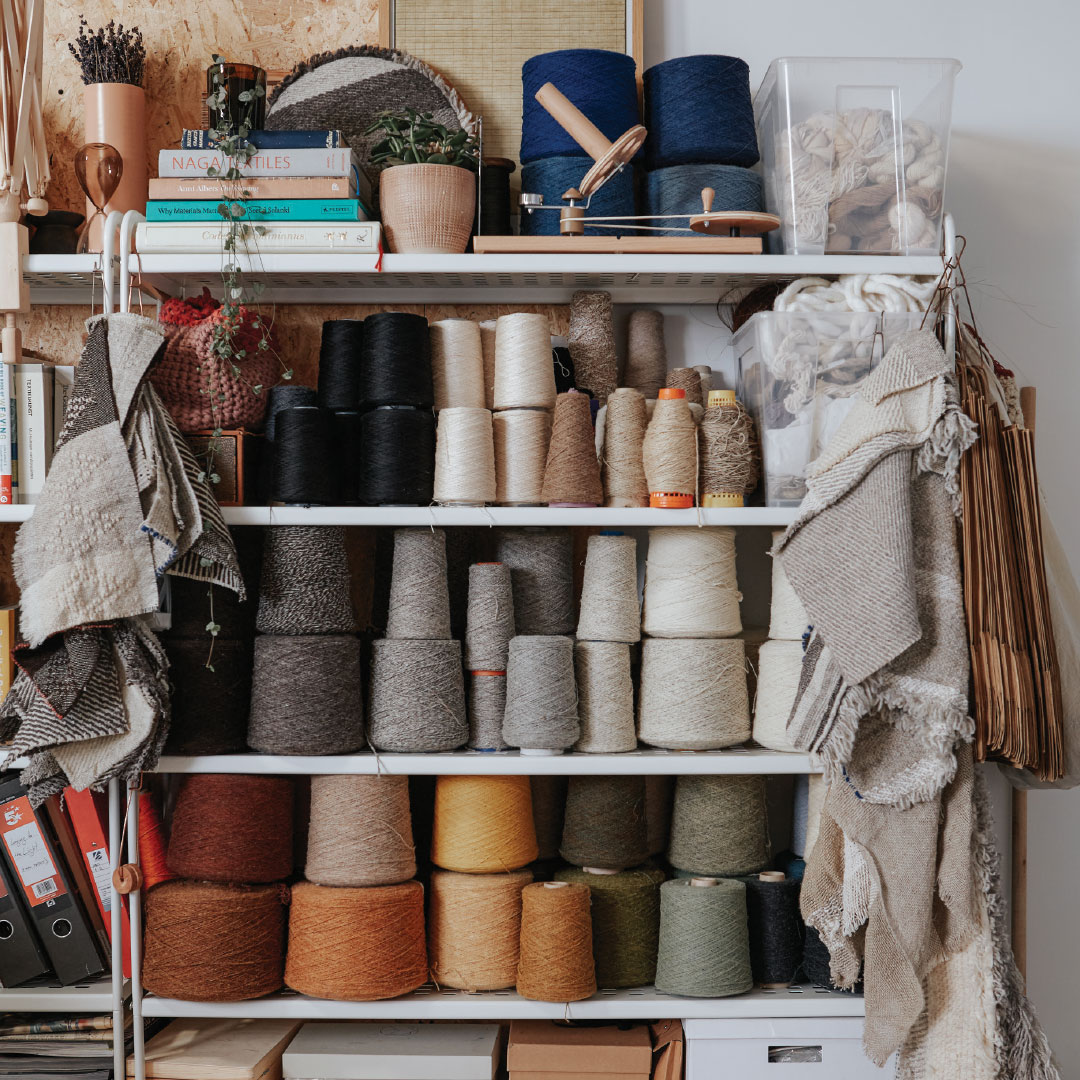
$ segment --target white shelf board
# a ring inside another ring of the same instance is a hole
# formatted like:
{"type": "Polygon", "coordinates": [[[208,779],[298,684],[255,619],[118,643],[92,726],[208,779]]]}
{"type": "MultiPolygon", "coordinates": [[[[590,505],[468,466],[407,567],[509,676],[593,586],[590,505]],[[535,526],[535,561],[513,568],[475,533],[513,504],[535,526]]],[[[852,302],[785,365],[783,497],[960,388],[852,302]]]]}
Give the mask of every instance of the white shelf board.
{"type": "Polygon", "coordinates": [[[465,1020],[562,1019],[587,1020],[689,1018],[715,1019],[864,1016],[863,997],[809,985],[779,990],[756,990],[732,998],[696,999],[665,994],[652,987],[623,990],[603,990],[586,1001],[566,1003],[531,1002],[511,990],[474,993],[425,986],[409,995],[384,1001],[368,1002],[329,1001],[286,992],[251,1001],[220,1003],[189,1002],[146,995],[143,1001],[143,1015],[174,1017],[283,1018],[334,1020],[351,1019],[420,1019],[465,1020]]]}
{"type": "MultiPolygon", "coordinates": [[[[243,506],[222,508],[226,522],[235,525],[452,526],[551,526],[646,527],[660,525],[715,525],[780,527],[788,525],[794,518],[796,508],[761,507],[672,510],[641,508],[616,509],[612,508],[488,507],[443,507],[439,506],[371,507],[243,506]]],[[[23,522],[33,514],[33,505],[0,505],[0,523],[23,522]]]]}
{"type": "MultiPolygon", "coordinates": [[[[385,255],[378,271],[376,256],[341,253],[241,256],[239,261],[246,273],[260,278],[266,287],[262,300],[279,303],[567,303],[577,289],[603,289],[611,292],[615,303],[713,303],[733,289],[748,289],[767,281],[808,275],[829,276],[854,273],[887,273],[937,277],[943,265],[939,256],[643,255],[592,254],[434,255],[385,255]]],[[[205,285],[216,294],[221,291],[223,256],[217,253],[131,255],[132,275],[170,295],[197,295],[205,285]]],[[[29,256],[24,263],[35,303],[86,303],[97,256],[29,256]]]]}
{"type": "MultiPolygon", "coordinates": [[[[90,1015],[98,1015],[112,1012],[113,1004],[111,979],[105,978],[71,986],[37,985],[9,988],[0,988],[0,1012],[33,1012],[80,1013],[90,1015]]],[[[125,980],[123,994],[126,999],[130,993],[130,984],[125,980]]]]}
{"type": "MultiPolygon", "coordinates": [[[[101,272],[102,258],[100,254],[79,255],[30,255],[23,258],[23,275],[30,289],[32,304],[89,304],[93,300],[99,307],[102,303],[103,283],[101,272]]],[[[112,276],[117,277],[117,268],[114,264],[112,276]]]]}
{"type": "Polygon", "coordinates": [[[821,772],[806,754],[778,752],[753,748],[732,748],[728,750],[696,752],[643,749],[623,754],[595,754],[571,753],[549,756],[522,755],[518,751],[488,752],[461,750],[443,753],[398,754],[365,752],[351,755],[321,756],[244,754],[201,756],[162,756],[156,771],[160,773],[294,774],[489,775],[788,775],[821,772]]]}

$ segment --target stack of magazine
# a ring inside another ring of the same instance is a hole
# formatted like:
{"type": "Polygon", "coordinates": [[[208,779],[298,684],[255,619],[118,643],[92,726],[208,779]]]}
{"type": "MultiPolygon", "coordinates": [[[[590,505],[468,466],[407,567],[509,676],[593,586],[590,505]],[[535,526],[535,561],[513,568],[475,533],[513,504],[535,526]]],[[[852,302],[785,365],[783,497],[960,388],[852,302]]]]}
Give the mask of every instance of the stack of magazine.
{"type": "MultiPolygon", "coordinates": [[[[5,1014],[0,1017],[0,1077],[16,1077],[20,1080],[49,1080],[73,1076],[83,1080],[109,1080],[113,1073],[114,1030],[112,1016],[35,1015],[5,1014]]],[[[126,1054],[131,1051],[131,1018],[128,1012],[127,1030],[123,1033],[126,1054]]]]}

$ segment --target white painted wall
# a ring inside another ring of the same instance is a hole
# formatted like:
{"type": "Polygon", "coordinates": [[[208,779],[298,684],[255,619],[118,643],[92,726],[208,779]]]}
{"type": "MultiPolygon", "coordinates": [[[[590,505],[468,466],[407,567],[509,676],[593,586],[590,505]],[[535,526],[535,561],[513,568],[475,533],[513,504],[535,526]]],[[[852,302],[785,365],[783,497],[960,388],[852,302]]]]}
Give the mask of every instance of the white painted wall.
{"type": "MultiPolygon", "coordinates": [[[[704,51],[742,56],[751,66],[751,86],[756,90],[770,60],[778,56],[951,56],[963,61],[955,99],[947,204],[969,242],[964,262],[980,329],[1000,361],[1039,388],[1037,440],[1041,478],[1052,515],[1074,568],[1080,568],[1080,441],[1080,333],[1080,122],[1075,85],[1075,50],[1080,31],[1080,5],[1071,0],[911,0],[897,4],[874,4],[861,0],[767,0],[756,5],[704,0],[645,0],[645,63],[704,51]]],[[[1080,1013],[1072,980],[1080,965],[1080,936],[1073,931],[1080,879],[1074,849],[1080,830],[1080,793],[1036,792],[1030,796],[1029,979],[1031,992],[1068,1080],[1080,1078],[1080,1013]]]]}

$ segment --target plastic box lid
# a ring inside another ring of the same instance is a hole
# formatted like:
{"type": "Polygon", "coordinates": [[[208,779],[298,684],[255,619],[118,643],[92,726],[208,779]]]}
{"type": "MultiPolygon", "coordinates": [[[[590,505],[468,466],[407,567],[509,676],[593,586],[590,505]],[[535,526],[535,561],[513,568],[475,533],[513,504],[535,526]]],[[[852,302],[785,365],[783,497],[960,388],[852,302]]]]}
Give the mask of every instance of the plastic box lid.
{"type": "Polygon", "coordinates": [[[453,1080],[492,1080],[497,1062],[500,1029],[498,1024],[449,1024],[443,1025],[408,1023],[390,1024],[314,1022],[305,1024],[283,1055],[282,1068],[284,1080],[453,1080]]]}

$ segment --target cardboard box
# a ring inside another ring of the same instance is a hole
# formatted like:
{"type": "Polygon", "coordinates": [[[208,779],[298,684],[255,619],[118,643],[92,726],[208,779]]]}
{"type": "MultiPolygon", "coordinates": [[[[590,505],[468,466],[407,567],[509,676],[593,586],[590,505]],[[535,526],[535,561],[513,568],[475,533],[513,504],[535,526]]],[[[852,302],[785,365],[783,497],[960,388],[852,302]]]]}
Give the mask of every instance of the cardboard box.
{"type": "MultiPolygon", "coordinates": [[[[173,1021],[145,1045],[145,1077],[160,1080],[280,1080],[282,1053],[299,1028],[301,1023],[292,1020],[183,1018],[173,1021]]],[[[127,1058],[127,1077],[134,1077],[134,1056],[127,1058]]]]}
{"type": "Polygon", "coordinates": [[[567,1080],[571,1077],[600,1075],[606,1080],[649,1080],[652,1064],[652,1045],[648,1028],[644,1024],[622,1029],[615,1026],[577,1027],[563,1026],[552,1021],[514,1020],[511,1025],[507,1062],[511,1080],[567,1080]]]}
{"type": "Polygon", "coordinates": [[[315,1022],[304,1025],[283,1056],[283,1077],[287,1080],[493,1080],[498,1062],[500,1029],[498,1024],[421,1024],[415,1023],[381,1024],[315,1022]]]}
{"type": "Polygon", "coordinates": [[[185,437],[200,466],[220,479],[211,486],[219,506],[250,505],[255,501],[258,475],[259,457],[263,443],[263,436],[240,429],[227,429],[215,438],[212,431],[206,430],[187,433],[185,437]]]}
{"type": "Polygon", "coordinates": [[[652,1080],[683,1080],[684,1036],[682,1022],[676,1019],[656,1022],[650,1025],[653,1043],[653,1063],[652,1080]]]}

